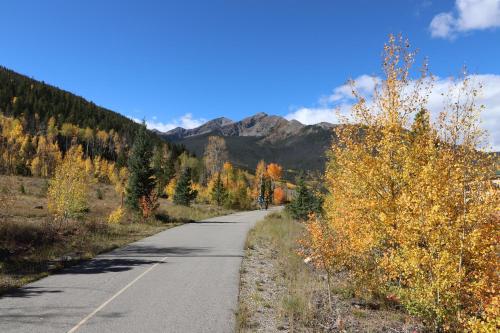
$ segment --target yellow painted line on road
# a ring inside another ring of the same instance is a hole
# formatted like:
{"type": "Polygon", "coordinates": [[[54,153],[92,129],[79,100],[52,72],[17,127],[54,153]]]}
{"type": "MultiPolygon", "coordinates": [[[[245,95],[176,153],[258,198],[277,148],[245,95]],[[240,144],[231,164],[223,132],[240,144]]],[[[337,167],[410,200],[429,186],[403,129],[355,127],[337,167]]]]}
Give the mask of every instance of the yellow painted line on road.
{"type": "Polygon", "coordinates": [[[135,283],[149,272],[157,266],[163,262],[165,262],[168,257],[164,257],[157,263],[153,265],[134,279],[110,298],[103,303],[97,308],[92,312],[80,321],[80,322],[67,332],[68,333],[73,333],[77,331],[77,330],[97,313],[100,311],[112,301],[135,283]]]}

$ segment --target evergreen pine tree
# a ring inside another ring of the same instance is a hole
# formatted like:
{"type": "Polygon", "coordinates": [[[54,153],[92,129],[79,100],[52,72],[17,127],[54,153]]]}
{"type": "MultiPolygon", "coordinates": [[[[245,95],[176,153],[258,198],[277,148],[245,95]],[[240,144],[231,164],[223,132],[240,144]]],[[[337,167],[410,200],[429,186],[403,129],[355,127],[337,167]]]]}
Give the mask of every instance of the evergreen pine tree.
{"type": "Polygon", "coordinates": [[[322,199],[314,195],[308,188],[305,183],[304,176],[301,174],[298,179],[294,198],[292,200],[286,207],[287,211],[290,213],[293,218],[300,220],[307,220],[310,213],[314,213],[318,214],[321,213],[322,199]]]}
{"type": "Polygon", "coordinates": [[[174,174],[174,165],[171,157],[171,153],[167,151],[167,145],[163,144],[159,146],[154,150],[152,165],[155,173],[155,177],[157,182],[158,194],[160,196],[164,195],[164,191],[165,187],[170,181],[174,174]]]}
{"type": "Polygon", "coordinates": [[[180,178],[177,183],[173,199],[174,203],[180,205],[189,206],[191,202],[195,199],[198,193],[197,191],[192,189],[191,182],[191,172],[190,168],[186,168],[183,172],[180,178]]]}
{"type": "Polygon", "coordinates": [[[131,151],[128,163],[129,174],[130,172],[127,188],[126,204],[130,209],[138,211],[140,209],[139,200],[143,197],[148,197],[155,187],[156,183],[154,176],[154,171],[151,165],[152,153],[152,145],[146,131],[146,126],[144,120],[135,138],[134,144],[131,151]]]}
{"type": "Polygon", "coordinates": [[[219,206],[220,206],[226,201],[228,197],[228,193],[225,187],[221,178],[220,173],[217,176],[217,178],[211,193],[212,200],[219,206]]]}

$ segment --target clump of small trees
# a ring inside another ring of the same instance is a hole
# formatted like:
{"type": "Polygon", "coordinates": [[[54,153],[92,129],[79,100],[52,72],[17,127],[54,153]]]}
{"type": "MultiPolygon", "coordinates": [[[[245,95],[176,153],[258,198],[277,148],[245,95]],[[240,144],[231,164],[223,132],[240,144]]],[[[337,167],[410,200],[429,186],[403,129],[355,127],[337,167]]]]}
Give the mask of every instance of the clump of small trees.
{"type": "Polygon", "coordinates": [[[434,121],[427,110],[427,100],[432,87],[432,77],[423,69],[423,76],[417,80],[410,79],[410,70],[414,57],[408,43],[400,38],[391,37],[385,48],[383,67],[385,78],[377,88],[372,101],[352,90],[358,101],[351,110],[350,119],[336,131],[340,144],[332,146],[325,176],[328,193],[324,206],[324,218],[313,218],[309,224],[309,254],[318,265],[332,271],[347,272],[359,296],[389,298],[404,306],[409,313],[419,316],[432,329],[438,331],[459,331],[492,332],[498,330],[499,307],[498,281],[498,211],[500,196],[489,180],[494,171],[491,158],[481,151],[484,133],[479,126],[479,114],[482,108],[476,104],[478,90],[466,75],[451,90],[439,116],[434,121]]]}
{"type": "Polygon", "coordinates": [[[48,190],[48,210],[55,216],[64,219],[78,217],[82,216],[88,208],[88,185],[90,179],[86,171],[82,148],[81,146],[74,146],[68,150],[64,159],[55,169],[54,177],[50,180],[48,190]]]}

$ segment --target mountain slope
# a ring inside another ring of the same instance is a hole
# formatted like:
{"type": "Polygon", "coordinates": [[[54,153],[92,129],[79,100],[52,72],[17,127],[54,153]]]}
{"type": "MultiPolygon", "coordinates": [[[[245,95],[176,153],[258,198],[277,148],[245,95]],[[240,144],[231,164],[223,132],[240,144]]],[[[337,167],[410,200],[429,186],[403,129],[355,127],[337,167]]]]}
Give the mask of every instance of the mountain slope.
{"type": "Polygon", "coordinates": [[[287,169],[323,171],[326,159],[325,152],[334,138],[333,129],[335,125],[324,123],[313,125],[304,125],[294,119],[290,121],[278,116],[270,116],[264,113],[260,113],[237,122],[230,121],[226,118],[217,118],[197,128],[191,129],[176,128],[162,135],[167,140],[184,145],[189,150],[202,157],[209,136],[213,135],[224,136],[231,162],[238,166],[253,170],[260,159],[281,164],[287,169]]]}
{"type": "Polygon", "coordinates": [[[24,119],[25,129],[31,133],[36,132],[39,124],[46,124],[49,117],[55,117],[57,123],[60,127],[64,123],[71,123],[82,128],[87,127],[109,131],[112,129],[130,142],[139,125],[127,117],[107,109],[98,106],[88,101],[83,98],[40,81],[38,81],[0,66],[0,111],[6,115],[24,119]]]}

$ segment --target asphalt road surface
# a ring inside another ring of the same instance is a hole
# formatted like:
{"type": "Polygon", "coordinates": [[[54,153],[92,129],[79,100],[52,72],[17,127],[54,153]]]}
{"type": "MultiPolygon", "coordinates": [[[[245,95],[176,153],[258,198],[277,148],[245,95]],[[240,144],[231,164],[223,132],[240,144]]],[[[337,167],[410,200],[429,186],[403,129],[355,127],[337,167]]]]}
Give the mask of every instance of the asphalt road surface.
{"type": "Polygon", "coordinates": [[[233,332],[235,327],[235,315],[239,286],[239,271],[243,255],[243,248],[247,232],[257,221],[262,219],[270,211],[249,211],[210,219],[173,228],[129,245],[30,284],[0,298],[0,332],[100,332],[139,332],[143,333],[156,332],[233,332]]]}

